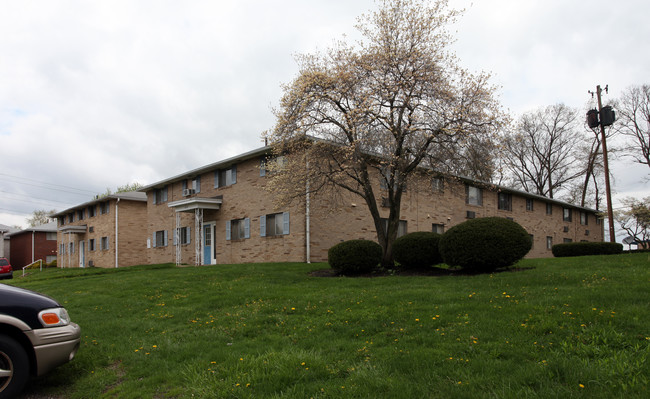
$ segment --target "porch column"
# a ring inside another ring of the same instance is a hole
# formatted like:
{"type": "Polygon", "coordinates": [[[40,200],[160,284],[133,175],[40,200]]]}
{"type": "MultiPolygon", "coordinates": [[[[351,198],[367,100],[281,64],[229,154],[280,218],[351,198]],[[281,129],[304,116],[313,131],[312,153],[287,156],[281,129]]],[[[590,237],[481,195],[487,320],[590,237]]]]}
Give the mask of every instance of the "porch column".
{"type": "Polygon", "coordinates": [[[195,211],[195,250],[196,258],[195,256],[196,265],[201,265],[205,262],[202,262],[202,246],[203,224],[203,213],[204,213],[202,208],[196,208],[195,211]]]}
{"type": "Polygon", "coordinates": [[[175,215],[175,228],[173,238],[173,242],[175,246],[175,257],[176,267],[182,263],[182,254],[179,234],[180,230],[180,226],[181,220],[180,222],[181,215],[180,217],[180,212],[177,211],[175,215]]]}

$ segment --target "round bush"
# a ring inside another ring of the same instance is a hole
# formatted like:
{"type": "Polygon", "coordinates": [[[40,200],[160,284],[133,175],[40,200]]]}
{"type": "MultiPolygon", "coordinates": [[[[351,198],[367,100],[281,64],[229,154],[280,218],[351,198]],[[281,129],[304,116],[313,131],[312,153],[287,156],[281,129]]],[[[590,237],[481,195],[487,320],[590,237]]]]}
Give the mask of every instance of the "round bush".
{"type": "Polygon", "coordinates": [[[354,274],[367,273],[375,269],[381,261],[382,255],[382,248],[378,243],[366,240],[350,240],[335,245],[328,250],[328,262],[332,268],[343,274],[354,274]]]}
{"type": "Polygon", "coordinates": [[[442,262],[442,258],[438,249],[438,245],[441,235],[431,232],[412,232],[396,239],[393,245],[393,254],[395,261],[399,263],[401,267],[409,269],[420,268],[431,266],[442,262]]]}
{"type": "Polygon", "coordinates": [[[500,267],[510,266],[525,256],[532,247],[532,241],[525,229],[515,222],[505,218],[493,217],[471,219],[449,229],[441,238],[439,245],[440,252],[445,263],[451,266],[456,266],[480,272],[488,272],[500,267]]]}

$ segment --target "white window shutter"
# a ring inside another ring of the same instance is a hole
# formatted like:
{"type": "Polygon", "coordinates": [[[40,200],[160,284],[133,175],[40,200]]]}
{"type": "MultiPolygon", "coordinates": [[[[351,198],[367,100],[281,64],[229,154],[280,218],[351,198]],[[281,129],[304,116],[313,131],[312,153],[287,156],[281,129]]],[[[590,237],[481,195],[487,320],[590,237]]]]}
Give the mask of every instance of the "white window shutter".
{"type": "Polygon", "coordinates": [[[153,237],[153,246],[154,248],[157,247],[157,232],[154,232],[153,237]]]}
{"type": "Polygon", "coordinates": [[[218,188],[219,186],[219,170],[216,170],[214,173],[214,188],[218,188]]]}
{"type": "Polygon", "coordinates": [[[191,243],[191,227],[187,227],[187,242],[188,244],[191,243]]]}
{"type": "Polygon", "coordinates": [[[167,246],[168,244],[168,237],[167,230],[164,230],[163,237],[163,246],[167,246]]]}
{"type": "Polygon", "coordinates": [[[284,235],[288,235],[290,232],[290,225],[289,212],[284,212],[283,215],[283,233],[284,235]]]}
{"type": "Polygon", "coordinates": [[[260,235],[261,237],[265,237],[266,235],[266,217],[267,216],[264,215],[260,216],[260,235]]]}
{"type": "Polygon", "coordinates": [[[175,228],[177,229],[174,229],[173,241],[173,245],[175,246],[178,245],[179,238],[179,234],[180,228],[175,228]]]}
{"type": "Polygon", "coordinates": [[[231,174],[232,184],[235,184],[237,179],[237,170],[236,165],[233,165],[231,168],[231,174]]]}
{"type": "Polygon", "coordinates": [[[227,221],[226,222],[226,240],[231,240],[231,221],[229,220],[227,221]]]}
{"type": "Polygon", "coordinates": [[[265,157],[262,157],[260,160],[260,177],[264,177],[266,174],[266,161],[265,157]]]}
{"type": "Polygon", "coordinates": [[[250,218],[245,218],[244,221],[244,238],[250,238],[250,218]]]}

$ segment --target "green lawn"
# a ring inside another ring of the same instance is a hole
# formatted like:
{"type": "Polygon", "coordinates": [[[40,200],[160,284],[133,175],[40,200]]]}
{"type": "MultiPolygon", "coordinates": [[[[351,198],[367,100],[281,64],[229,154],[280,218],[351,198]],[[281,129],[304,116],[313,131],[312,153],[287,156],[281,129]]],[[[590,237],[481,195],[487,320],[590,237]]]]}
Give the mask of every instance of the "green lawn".
{"type": "Polygon", "coordinates": [[[73,320],[82,326],[82,345],[76,359],[29,385],[30,395],[57,395],[63,397],[249,397],[416,398],[629,397],[650,397],[650,260],[647,253],[615,256],[527,260],[519,264],[522,270],[475,276],[342,278],[310,277],[309,271],[328,267],[324,264],[255,264],[180,268],[165,265],[110,269],[73,269],[37,271],[25,278],[17,277],[10,283],[48,294],[67,306],[73,320]]]}

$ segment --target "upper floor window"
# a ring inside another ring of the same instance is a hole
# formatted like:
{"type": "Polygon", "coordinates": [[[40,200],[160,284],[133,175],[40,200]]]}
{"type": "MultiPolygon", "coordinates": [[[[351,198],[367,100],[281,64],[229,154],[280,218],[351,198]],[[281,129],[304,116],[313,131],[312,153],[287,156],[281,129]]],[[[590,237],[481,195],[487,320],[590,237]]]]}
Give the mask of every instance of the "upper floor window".
{"type": "Polygon", "coordinates": [[[52,241],[56,241],[57,239],[57,233],[55,232],[47,232],[46,235],[46,240],[52,241]]]}
{"type": "Polygon", "coordinates": [[[106,201],[99,204],[100,206],[100,214],[108,214],[109,212],[109,201],[106,201]]]}
{"type": "Polygon", "coordinates": [[[61,216],[58,218],[59,224],[59,226],[64,226],[66,222],[66,218],[65,216],[61,216]]]}
{"type": "Polygon", "coordinates": [[[78,216],[77,219],[80,220],[84,220],[85,218],[85,209],[81,209],[77,211],[78,216]]]}
{"type": "Polygon", "coordinates": [[[526,201],[526,210],[529,211],[533,211],[534,209],[534,200],[530,198],[527,198],[526,201]]]}
{"type": "Polygon", "coordinates": [[[201,181],[200,176],[198,176],[190,180],[187,179],[182,181],[182,191],[183,189],[182,195],[185,196],[201,192],[201,181]]]}
{"type": "Polygon", "coordinates": [[[501,210],[512,211],[512,195],[508,193],[498,193],[498,209],[501,210]]]}
{"type": "Polygon", "coordinates": [[[444,191],[444,181],[442,177],[434,177],[432,180],[432,189],[434,193],[443,193],[444,191]]]}
{"type": "Polygon", "coordinates": [[[68,223],[73,223],[75,219],[75,215],[73,211],[72,213],[68,214],[68,223]]]}
{"type": "Polygon", "coordinates": [[[546,214],[548,215],[552,215],[553,205],[551,203],[547,203],[546,206],[546,214]]]}
{"type": "Polygon", "coordinates": [[[101,237],[100,242],[100,250],[108,250],[109,248],[109,239],[106,235],[105,237],[101,237]]]}
{"type": "Polygon", "coordinates": [[[168,198],[168,188],[169,187],[165,186],[164,187],[156,189],[154,189],[152,194],[153,196],[153,204],[159,204],[167,202],[168,198]]]}
{"type": "Polygon", "coordinates": [[[466,203],[470,205],[474,205],[481,206],[482,204],[482,189],[474,186],[466,185],[466,203]]]}
{"type": "Polygon", "coordinates": [[[214,187],[216,188],[223,187],[235,184],[237,179],[237,169],[235,164],[229,168],[216,170],[214,173],[214,187]]]}
{"type": "Polygon", "coordinates": [[[569,208],[563,208],[563,221],[570,222],[572,221],[572,210],[569,208]]]}
{"type": "Polygon", "coordinates": [[[270,157],[262,157],[260,160],[260,176],[262,177],[273,172],[281,169],[285,167],[287,163],[286,157],[281,155],[282,156],[270,157]]]}
{"type": "Polygon", "coordinates": [[[588,225],[588,215],[586,212],[582,211],[580,211],[580,224],[583,225],[588,225]]]}
{"type": "Polygon", "coordinates": [[[88,207],[88,216],[91,217],[95,217],[96,215],[96,205],[92,205],[88,207]]]}

